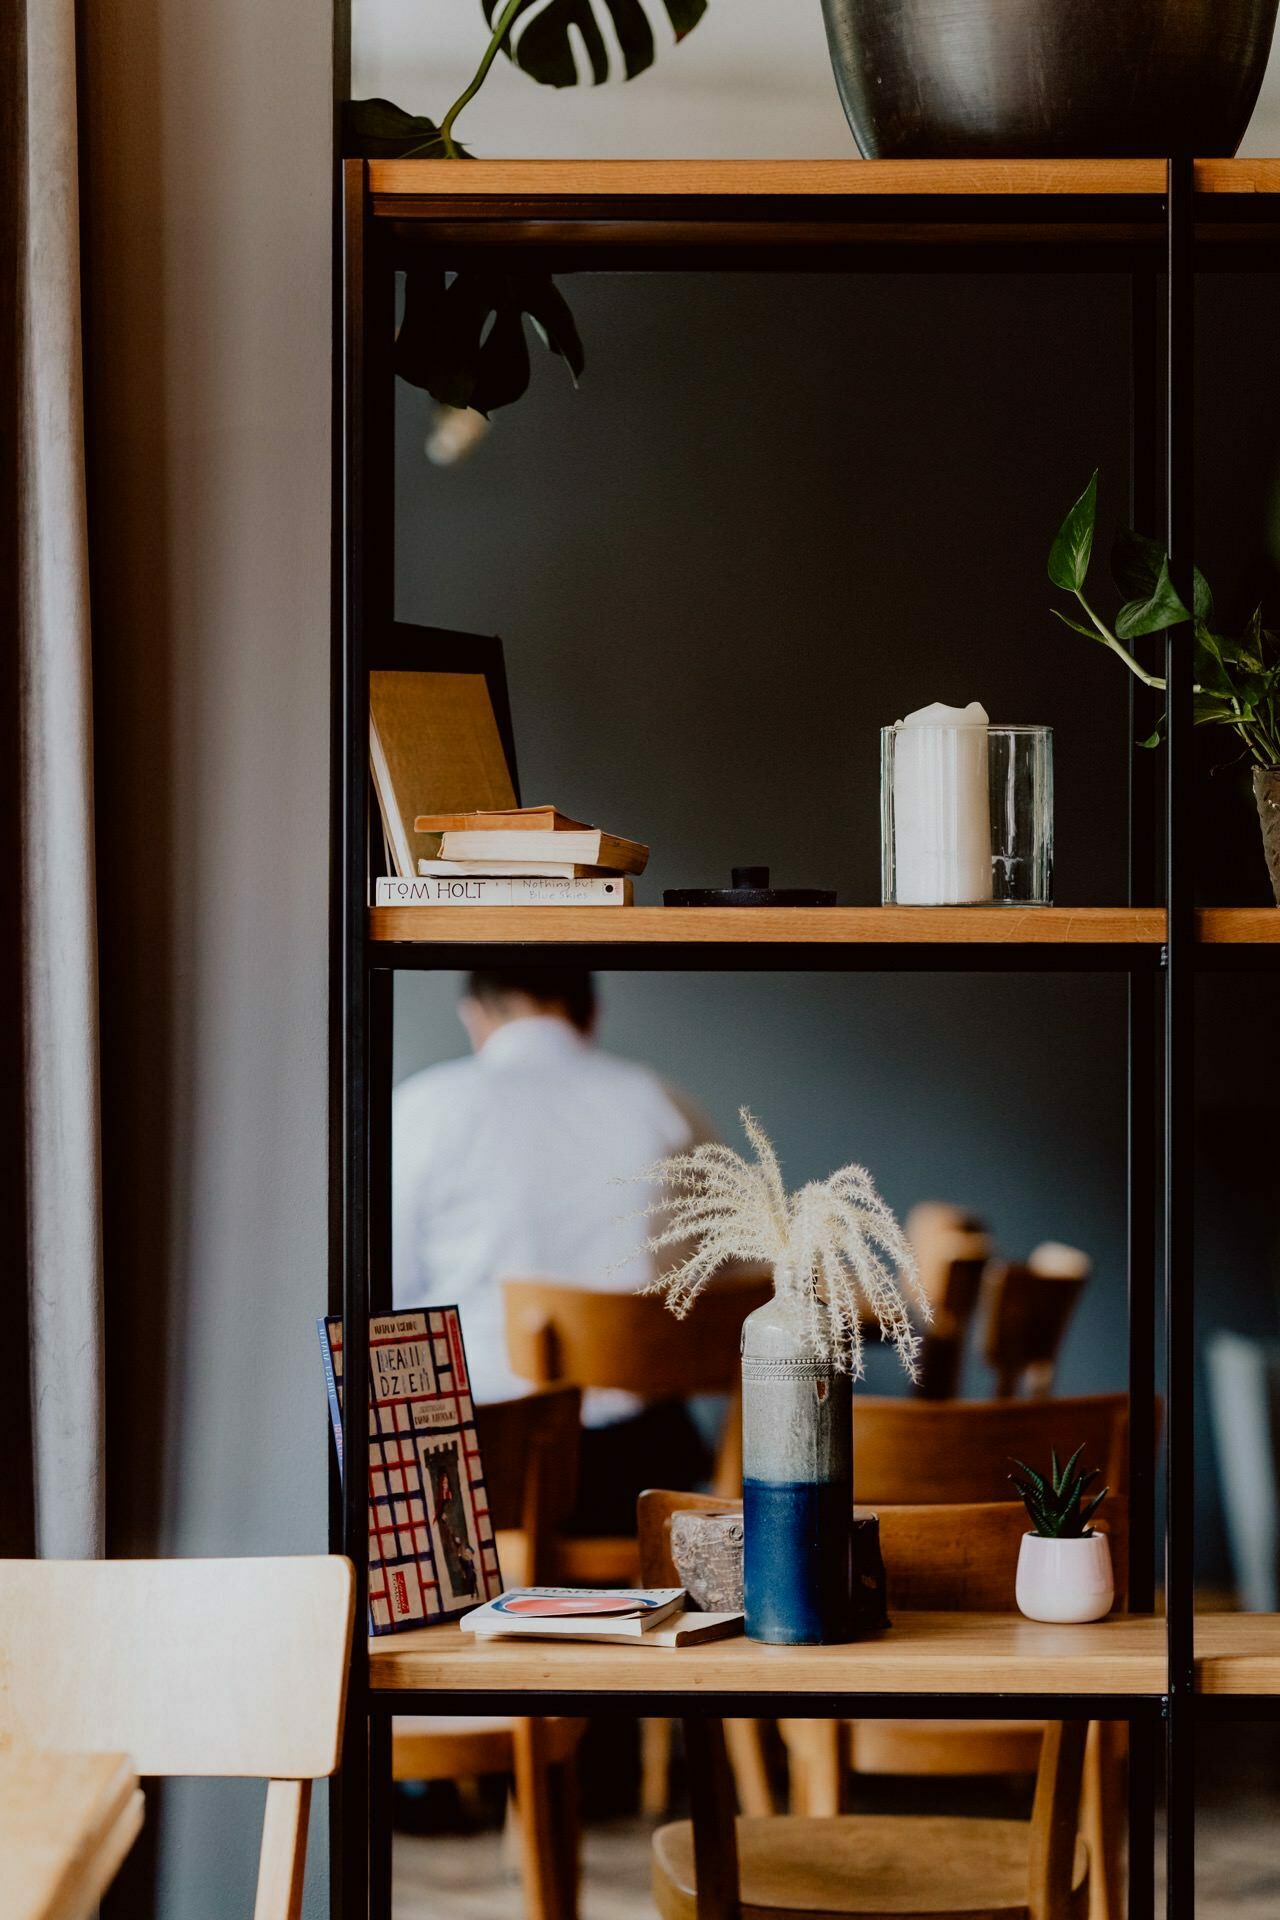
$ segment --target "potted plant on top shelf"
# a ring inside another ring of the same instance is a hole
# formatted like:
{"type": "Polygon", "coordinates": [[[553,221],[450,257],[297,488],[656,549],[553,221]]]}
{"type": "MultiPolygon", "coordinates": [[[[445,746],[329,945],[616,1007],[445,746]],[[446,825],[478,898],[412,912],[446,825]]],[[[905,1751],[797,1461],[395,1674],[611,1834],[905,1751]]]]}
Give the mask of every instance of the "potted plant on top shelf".
{"type": "Polygon", "coordinates": [[[1009,1476],[1032,1521],[1032,1530],[1022,1537],[1016,1577],[1016,1597],[1020,1611],[1030,1619],[1058,1623],[1081,1623],[1102,1618],[1110,1611],[1114,1598],[1114,1579],[1108,1539],[1089,1524],[1109,1489],[1104,1488],[1084,1502],[1085,1493],[1098,1476],[1098,1469],[1078,1470],[1083,1446],[1079,1447],[1060,1470],[1055,1449],[1047,1476],[1016,1460],[1017,1473],[1009,1476]]]}
{"type": "MultiPolygon", "coordinates": [[[[1145,686],[1163,691],[1166,681],[1143,666],[1126,643],[1188,622],[1193,621],[1195,724],[1229,729],[1237,737],[1249,762],[1267,866],[1276,903],[1280,906],[1280,635],[1262,626],[1261,609],[1256,610],[1239,639],[1219,631],[1212,594],[1201,572],[1194,571],[1194,610],[1187,610],[1171,581],[1169,557],[1159,543],[1126,530],[1117,535],[1111,558],[1112,579],[1125,600],[1110,623],[1099,613],[1085,591],[1092,558],[1097,508],[1097,470],[1055,536],[1048,560],[1049,577],[1055,586],[1073,595],[1088,624],[1054,607],[1055,616],[1072,630],[1109,648],[1145,686]]],[[[1163,734],[1163,719],[1141,746],[1158,747],[1163,734]]]]}

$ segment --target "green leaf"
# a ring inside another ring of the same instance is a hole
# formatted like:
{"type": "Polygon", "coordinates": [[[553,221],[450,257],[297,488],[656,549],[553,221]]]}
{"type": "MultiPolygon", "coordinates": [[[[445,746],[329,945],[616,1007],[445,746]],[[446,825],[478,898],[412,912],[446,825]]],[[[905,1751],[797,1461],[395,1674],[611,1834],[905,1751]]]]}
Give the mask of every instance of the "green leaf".
{"type": "Polygon", "coordinates": [[[1098,471],[1096,468],[1085,489],[1064,520],[1053,542],[1048,559],[1048,573],[1053,584],[1066,591],[1077,592],[1083,587],[1089,568],[1096,520],[1098,471]]]}
{"type": "MultiPolygon", "coordinates": [[[[1038,1498],[1044,1499],[1047,1493],[1046,1483],[1040,1475],[1020,1460],[1011,1461],[1026,1478],[1033,1488],[1038,1498]]],[[[1010,1475],[1011,1481],[1014,1476],[1010,1475]]]]}
{"type": "Polygon", "coordinates": [[[521,310],[516,305],[499,309],[481,347],[478,374],[469,405],[487,417],[490,412],[521,397],[528,387],[530,376],[530,363],[521,310]]]}
{"type": "Polygon", "coordinates": [[[1164,715],[1161,719],[1156,728],[1150,735],[1135,743],[1140,749],[1156,749],[1162,744],[1163,737],[1164,715]]]}
{"type": "MultiPolygon", "coordinates": [[[[1160,543],[1129,529],[1121,529],[1116,533],[1111,554],[1111,570],[1116,586],[1127,599],[1145,601],[1154,593],[1163,568],[1167,566],[1167,555],[1160,543]]],[[[1194,569],[1194,609],[1197,618],[1207,621],[1212,618],[1213,596],[1203,575],[1194,569]]]]}
{"type": "Polygon", "coordinates": [[[1120,608],[1115,620],[1114,629],[1118,638],[1125,640],[1168,629],[1187,619],[1188,613],[1170,579],[1168,560],[1164,556],[1153,588],[1145,599],[1132,599],[1120,608]]]}
{"type": "Polygon", "coordinates": [[[583,348],[567,304],[549,277],[541,274],[505,274],[485,268],[461,270],[447,287],[439,269],[415,266],[406,271],[404,312],[394,352],[395,373],[448,407],[471,407],[486,414],[519,398],[528,387],[530,372],[528,347],[522,317],[529,312],[544,341],[569,367],[575,380],[584,368],[583,348]]]}
{"type": "Polygon", "coordinates": [[[1087,1505],[1082,1511],[1080,1517],[1082,1530],[1087,1527],[1089,1521],[1107,1496],[1109,1492],[1109,1487],[1104,1487],[1101,1491],[1094,1495],[1087,1505]]]}
{"type": "MultiPolygon", "coordinates": [[[[623,77],[630,80],[653,64],[656,44],[648,13],[640,0],[550,0],[538,7],[538,0],[521,0],[502,48],[518,67],[536,81],[561,88],[578,84],[575,38],[585,51],[593,85],[609,79],[612,69],[610,41],[621,56],[623,77]],[[611,32],[606,37],[603,22],[610,24],[611,32]]],[[[691,31],[705,13],[708,0],[660,0],[677,41],[691,31]]],[[[506,0],[481,0],[491,30],[495,26],[506,0]]]]}
{"type": "MultiPolygon", "coordinates": [[[[346,102],[343,109],[344,151],[348,156],[368,158],[447,157],[438,128],[428,117],[412,115],[384,98],[346,102]]],[[[462,157],[468,157],[460,147],[462,157]]]]}
{"type": "Polygon", "coordinates": [[[1070,1457],[1060,1476],[1055,1477],[1055,1491],[1060,1493],[1070,1480],[1084,1448],[1083,1442],[1070,1457]]]}

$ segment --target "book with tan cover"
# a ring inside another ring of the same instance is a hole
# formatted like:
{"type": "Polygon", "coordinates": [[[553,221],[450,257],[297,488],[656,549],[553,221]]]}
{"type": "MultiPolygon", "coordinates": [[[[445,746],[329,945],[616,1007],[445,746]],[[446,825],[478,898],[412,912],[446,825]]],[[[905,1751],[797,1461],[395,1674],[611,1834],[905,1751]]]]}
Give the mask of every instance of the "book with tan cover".
{"type": "Polygon", "coordinates": [[[594,828],[565,831],[449,831],[440,836],[438,850],[431,856],[451,861],[484,861],[565,862],[637,874],[643,872],[648,859],[648,846],[594,828]]]}
{"type": "Polygon", "coordinates": [[[523,831],[590,831],[588,824],[571,819],[549,804],[529,807],[447,814],[442,813],[421,815],[414,820],[415,829],[420,832],[439,834],[447,832],[496,830],[523,831]]]}
{"type": "Polygon", "coordinates": [[[432,857],[439,849],[439,835],[422,835],[414,825],[420,813],[470,814],[482,810],[512,810],[516,798],[485,678],[475,673],[376,670],[370,673],[370,757],[375,790],[398,875],[414,878],[418,859],[432,857]]]}

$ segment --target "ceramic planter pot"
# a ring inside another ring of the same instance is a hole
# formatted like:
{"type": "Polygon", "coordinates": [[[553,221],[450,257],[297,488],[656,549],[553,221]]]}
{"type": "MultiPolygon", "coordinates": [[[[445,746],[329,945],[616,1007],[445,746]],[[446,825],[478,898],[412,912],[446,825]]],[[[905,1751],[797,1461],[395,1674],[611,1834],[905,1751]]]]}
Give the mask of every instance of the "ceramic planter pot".
{"type": "Polygon", "coordinates": [[[1045,1538],[1030,1532],[1022,1537],[1016,1579],[1016,1600],[1021,1613],[1032,1620],[1060,1623],[1080,1623],[1100,1619],[1110,1611],[1114,1598],[1114,1582],[1109,1542],[1105,1534],[1094,1532],[1072,1539],[1045,1538]]]}
{"type": "Polygon", "coordinates": [[[1280,907],[1280,768],[1267,768],[1255,767],[1252,774],[1253,788],[1261,826],[1265,857],[1276,903],[1280,907]]]}
{"type": "Polygon", "coordinates": [[[799,1300],[777,1296],[745,1319],[742,1340],[744,1583],[745,1631],[750,1639],[773,1644],[815,1644],[847,1641],[854,1637],[852,1558],[852,1404],[850,1376],[815,1354],[808,1312],[799,1300]]]}
{"type": "Polygon", "coordinates": [[[1147,156],[1190,151],[1201,157],[1234,155],[1248,125],[1267,64],[1278,0],[1072,0],[840,0],[823,0],[827,37],[841,102],[864,157],[982,157],[1147,156]]]}

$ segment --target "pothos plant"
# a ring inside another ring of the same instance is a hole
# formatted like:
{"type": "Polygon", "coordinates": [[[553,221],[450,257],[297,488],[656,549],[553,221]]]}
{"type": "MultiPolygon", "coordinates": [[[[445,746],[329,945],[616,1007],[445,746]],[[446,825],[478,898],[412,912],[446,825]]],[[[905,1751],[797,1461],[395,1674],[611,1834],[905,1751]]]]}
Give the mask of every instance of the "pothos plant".
{"type": "MultiPolygon", "coordinates": [[[[395,373],[446,406],[488,413],[518,399],[528,387],[531,369],[524,322],[527,316],[548,351],[564,361],[576,385],[586,363],[582,343],[567,302],[548,274],[467,267],[450,276],[437,267],[413,265],[406,271],[404,306],[394,352],[395,373]]],[[[649,68],[655,59],[655,32],[642,0],[480,0],[490,34],[474,75],[440,121],[410,114],[384,98],[350,102],[346,111],[346,147],[356,157],[470,159],[453,131],[461,113],[480,90],[500,52],[532,80],[555,87],[575,86],[579,78],[573,35],[583,47],[593,85],[618,72],[628,81],[649,68]],[[606,22],[616,51],[611,53],[606,22]]],[[[701,20],[709,0],[648,0],[652,12],[663,9],[678,42],[701,20]]]]}
{"type": "MultiPolygon", "coordinates": [[[[1117,535],[1111,554],[1111,573],[1123,602],[1109,623],[1085,592],[1092,558],[1097,508],[1097,469],[1064,520],[1049,552],[1048,571],[1053,584],[1074,597],[1088,624],[1054,607],[1053,612],[1072,630],[1101,643],[1118,656],[1138,680],[1154,690],[1165,691],[1165,679],[1145,668],[1125,643],[1188,622],[1193,624],[1194,724],[1229,729],[1241,743],[1252,770],[1252,784],[1262,831],[1264,852],[1276,902],[1280,907],[1280,634],[1263,626],[1261,608],[1256,609],[1239,637],[1222,632],[1209,585],[1198,569],[1194,571],[1193,607],[1189,612],[1171,581],[1169,556],[1158,542],[1124,529],[1117,535]]],[[[1156,747],[1164,734],[1164,718],[1141,746],[1156,747]]]]}

